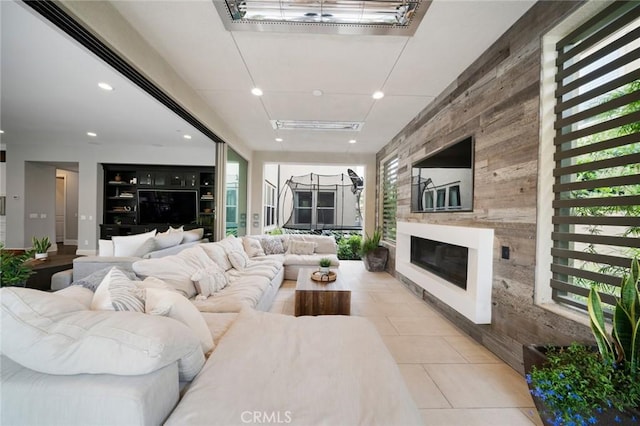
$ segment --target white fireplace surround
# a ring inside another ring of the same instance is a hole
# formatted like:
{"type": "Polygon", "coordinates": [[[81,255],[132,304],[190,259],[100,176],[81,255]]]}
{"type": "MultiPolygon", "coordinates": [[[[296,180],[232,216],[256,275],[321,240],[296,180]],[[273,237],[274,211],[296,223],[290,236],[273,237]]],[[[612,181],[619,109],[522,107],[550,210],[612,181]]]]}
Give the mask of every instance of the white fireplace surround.
{"type": "Polygon", "coordinates": [[[478,228],[407,222],[397,222],[396,270],[422,288],[463,315],[470,320],[477,324],[491,324],[491,308],[494,229],[478,228]],[[428,271],[411,263],[411,236],[443,242],[468,248],[467,289],[465,290],[428,271]]]}

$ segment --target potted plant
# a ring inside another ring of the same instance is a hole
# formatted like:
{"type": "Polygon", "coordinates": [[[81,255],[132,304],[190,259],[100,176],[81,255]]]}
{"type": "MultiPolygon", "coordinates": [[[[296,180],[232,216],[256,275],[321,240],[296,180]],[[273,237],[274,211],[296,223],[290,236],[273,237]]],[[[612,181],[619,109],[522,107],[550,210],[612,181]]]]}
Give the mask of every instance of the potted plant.
{"type": "Polygon", "coordinates": [[[319,261],[319,271],[323,274],[327,274],[330,272],[331,260],[332,259],[326,258],[321,258],[319,261]]]}
{"type": "Polygon", "coordinates": [[[366,238],[362,241],[362,245],[360,251],[366,270],[372,272],[380,272],[385,270],[389,252],[386,247],[380,246],[380,242],[382,237],[382,230],[378,227],[370,237],[367,233],[366,238]]]}
{"type": "Polygon", "coordinates": [[[34,273],[31,269],[25,262],[29,260],[33,254],[32,250],[19,254],[4,249],[4,245],[0,242],[0,286],[25,286],[28,277],[34,273]]]}
{"type": "Polygon", "coordinates": [[[597,346],[588,346],[575,343],[567,347],[553,347],[525,346],[523,353],[527,381],[537,409],[543,422],[548,425],[629,424],[640,424],[640,330],[640,266],[637,258],[632,261],[629,275],[624,277],[621,284],[620,297],[617,301],[612,314],[613,320],[611,336],[606,332],[603,307],[597,290],[592,287],[587,303],[591,327],[597,346]]]}
{"type": "Polygon", "coordinates": [[[51,246],[51,243],[48,237],[42,237],[44,238],[39,239],[35,237],[32,238],[32,245],[35,252],[35,259],[44,259],[48,258],[48,250],[51,246]]]}

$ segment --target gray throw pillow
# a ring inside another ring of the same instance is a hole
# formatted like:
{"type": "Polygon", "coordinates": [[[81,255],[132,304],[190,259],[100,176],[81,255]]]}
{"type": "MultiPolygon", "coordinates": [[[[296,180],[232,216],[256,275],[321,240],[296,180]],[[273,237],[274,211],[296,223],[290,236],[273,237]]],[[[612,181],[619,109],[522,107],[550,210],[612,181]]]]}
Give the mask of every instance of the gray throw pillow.
{"type": "MultiPolygon", "coordinates": [[[[100,284],[104,278],[109,272],[113,267],[109,266],[94,272],[86,277],[73,281],[70,285],[79,285],[89,289],[94,292],[100,284]]],[[[129,279],[134,280],[140,280],[133,271],[128,271],[115,267],[120,271],[126,275],[129,279]]]]}

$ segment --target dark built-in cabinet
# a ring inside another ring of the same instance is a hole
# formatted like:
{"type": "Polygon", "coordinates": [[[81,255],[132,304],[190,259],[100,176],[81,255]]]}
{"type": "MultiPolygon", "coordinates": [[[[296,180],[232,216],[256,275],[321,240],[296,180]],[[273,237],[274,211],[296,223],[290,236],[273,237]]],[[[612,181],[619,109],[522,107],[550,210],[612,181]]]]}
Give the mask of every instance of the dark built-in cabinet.
{"type": "Polygon", "coordinates": [[[103,164],[104,188],[103,221],[100,227],[100,239],[109,239],[113,236],[137,234],[156,229],[161,233],[171,226],[175,227],[184,226],[185,230],[203,227],[205,231],[205,237],[212,238],[215,212],[215,171],[214,166],[165,166],[134,164],[103,164]]]}

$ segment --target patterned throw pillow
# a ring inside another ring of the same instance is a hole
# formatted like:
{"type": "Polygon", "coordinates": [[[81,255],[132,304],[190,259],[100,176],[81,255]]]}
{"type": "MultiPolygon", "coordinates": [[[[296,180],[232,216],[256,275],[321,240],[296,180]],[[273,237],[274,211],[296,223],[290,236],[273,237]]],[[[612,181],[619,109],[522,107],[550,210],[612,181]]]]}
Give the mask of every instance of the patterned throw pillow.
{"type": "Polygon", "coordinates": [[[105,310],[126,311],[145,312],[145,290],[137,286],[138,281],[129,279],[127,275],[116,267],[112,267],[109,271],[96,290],[91,305],[91,310],[105,310]]]}
{"type": "Polygon", "coordinates": [[[285,249],[281,239],[276,236],[268,236],[261,239],[261,244],[264,251],[265,255],[281,254],[285,253],[285,249]]]}

